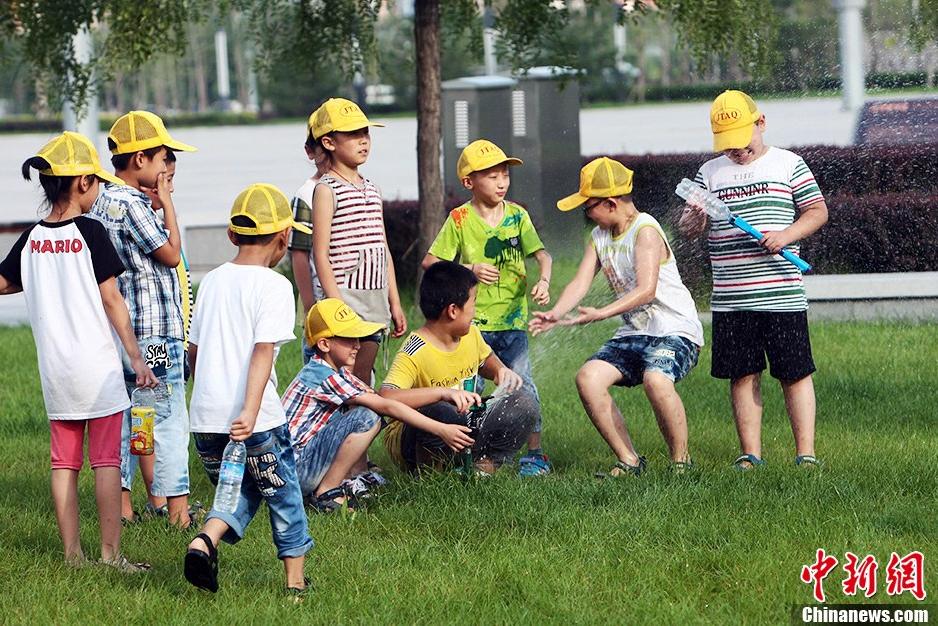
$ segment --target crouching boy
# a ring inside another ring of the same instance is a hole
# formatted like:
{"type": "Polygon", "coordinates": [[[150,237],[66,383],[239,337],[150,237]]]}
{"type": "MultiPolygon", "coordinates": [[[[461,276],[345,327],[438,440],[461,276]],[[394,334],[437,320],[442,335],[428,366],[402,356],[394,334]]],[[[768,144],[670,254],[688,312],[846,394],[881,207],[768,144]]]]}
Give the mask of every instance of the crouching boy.
{"type": "Polygon", "coordinates": [[[194,382],[190,406],[191,427],[199,457],[212,483],[217,485],[223,452],[229,440],[244,441],[248,453],[238,502],[233,514],[212,510],[199,534],[190,542],[184,563],[184,574],[192,585],[214,592],[218,590],[218,541],[237,543],[263,502],[267,502],[277,557],[283,561],[288,593],[301,593],[305,590],[304,565],[305,554],[312,546],[284,410],[278,394],[274,364],[280,345],[294,339],[295,302],[290,281],[271,269],[284,257],[291,228],[305,229],[293,221],[288,198],[273,185],[254,184],[241,193],[235,201],[230,217],[229,238],[239,249],[235,259],[209,272],[201,283],[190,330],[189,358],[194,382]]]}
{"type": "MultiPolygon", "coordinates": [[[[427,322],[410,335],[397,354],[379,393],[385,397],[398,400],[437,422],[452,424],[467,424],[467,410],[482,403],[479,395],[463,389],[464,382],[480,375],[495,382],[499,387],[497,401],[492,401],[475,426],[473,450],[476,470],[489,475],[504,463],[510,463],[531,432],[538,409],[537,399],[522,383],[521,377],[503,364],[484,341],[478,328],[472,325],[475,309],[477,279],[470,269],[449,261],[439,261],[428,268],[420,285],[419,304],[427,322]]],[[[420,426],[394,421],[387,427],[384,441],[390,455],[402,468],[413,471],[426,466],[438,467],[453,464],[453,449],[432,432],[420,426]]]]}
{"type": "Polygon", "coordinates": [[[319,301],[310,309],[306,321],[306,344],[314,349],[312,356],[288,388],[283,398],[297,463],[297,472],[304,497],[314,511],[329,513],[345,505],[353,509],[366,494],[347,478],[367,473],[366,450],[379,432],[381,425],[380,413],[431,433],[456,453],[472,443],[467,426],[436,422],[399,402],[381,397],[351,373],[363,338],[372,336],[384,328],[382,324],[363,321],[348,305],[338,299],[328,298],[319,301]]]}
{"type": "Polygon", "coordinates": [[[535,313],[529,327],[535,335],[558,325],[584,324],[621,315],[622,324],[611,339],[579,369],[576,379],[579,396],[591,420],[616,456],[616,463],[608,475],[614,477],[626,474],[640,475],[647,461],[635,451],[622,415],[609,394],[610,386],[643,386],[670,451],[673,469],[680,472],[690,468],[687,422],[684,407],[674,385],[696,364],[703,337],[693,298],[681,281],[673,253],[656,219],[638,211],[632,201],[632,171],[617,161],[603,157],[588,163],[581,171],[579,192],[560,200],[557,205],[563,212],[582,206],[586,216],[596,224],[574,279],[567,285],[551,311],[535,313]],[[577,316],[563,319],[585,296],[596,273],[601,269],[618,299],[602,308],[579,307],[577,316]]]}

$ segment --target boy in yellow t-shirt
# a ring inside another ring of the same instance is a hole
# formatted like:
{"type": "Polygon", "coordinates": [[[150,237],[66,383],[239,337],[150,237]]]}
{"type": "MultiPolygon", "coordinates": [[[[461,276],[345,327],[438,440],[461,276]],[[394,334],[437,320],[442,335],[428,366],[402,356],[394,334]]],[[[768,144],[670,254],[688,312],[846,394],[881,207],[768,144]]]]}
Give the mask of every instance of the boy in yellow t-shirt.
{"type": "Polygon", "coordinates": [[[541,419],[538,393],[531,374],[526,327],[528,317],[526,257],[533,256],[538,263],[540,276],[530,292],[536,304],[545,305],[549,302],[549,286],[552,261],[524,208],[505,199],[510,183],[509,167],[523,164],[519,159],[509,157],[494,143],[480,138],[465,147],[457,164],[458,174],[465,188],[472,192],[472,200],[452,210],[422,263],[424,270],[441,259],[456,261],[471,270],[479,281],[476,313],[473,322],[482,332],[482,337],[500,359],[519,374],[538,405],[533,429],[527,441],[528,452],[519,460],[519,473],[523,476],[543,475],[551,470],[550,462],[541,449],[541,419]]]}
{"type": "MultiPolygon", "coordinates": [[[[468,409],[483,402],[478,394],[464,390],[463,383],[480,375],[495,382],[499,387],[498,397],[490,402],[475,426],[473,453],[476,470],[489,474],[512,459],[530,433],[537,410],[537,401],[518,375],[503,364],[484,341],[478,328],[472,325],[475,309],[477,279],[471,270],[453,262],[441,261],[428,268],[420,285],[419,304],[427,322],[409,336],[399,351],[379,392],[382,396],[400,401],[436,421],[453,424],[466,424],[468,409]]],[[[384,441],[390,455],[402,468],[415,472],[419,467],[453,463],[454,453],[441,439],[421,429],[393,420],[386,430],[384,441]]]]}

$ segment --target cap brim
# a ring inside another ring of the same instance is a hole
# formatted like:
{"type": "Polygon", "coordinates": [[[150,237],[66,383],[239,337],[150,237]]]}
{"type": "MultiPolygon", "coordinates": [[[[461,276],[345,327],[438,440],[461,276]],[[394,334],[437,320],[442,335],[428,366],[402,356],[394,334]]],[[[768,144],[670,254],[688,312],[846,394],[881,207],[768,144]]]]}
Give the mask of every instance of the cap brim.
{"type": "Polygon", "coordinates": [[[94,175],[103,181],[108,182],[119,185],[126,185],[126,183],[122,180],[116,176],[108,173],[103,170],[99,170],[94,173],[94,175]]]}
{"type": "Polygon", "coordinates": [[[193,152],[198,150],[197,148],[188,144],[183,143],[173,139],[171,139],[166,142],[162,144],[169,149],[174,151],[193,152]]]}
{"type": "Polygon", "coordinates": [[[738,149],[745,148],[751,142],[754,129],[754,124],[747,124],[747,125],[737,129],[728,130],[720,133],[713,134],[714,142],[714,152],[720,152],[731,149],[738,149]]]}
{"type": "Polygon", "coordinates": [[[556,202],[557,208],[561,211],[570,211],[582,205],[587,202],[589,198],[578,193],[574,193],[556,202]]]}
{"type": "Polygon", "coordinates": [[[362,320],[348,328],[343,328],[340,334],[334,336],[345,338],[359,338],[368,337],[384,329],[387,325],[362,320]]]}
{"type": "Polygon", "coordinates": [[[292,228],[306,234],[312,234],[312,230],[308,227],[303,224],[293,221],[292,224],[292,228]]]}
{"type": "Polygon", "coordinates": [[[332,132],[352,132],[367,127],[385,127],[385,125],[381,123],[369,122],[364,124],[356,122],[355,123],[351,123],[341,127],[334,128],[332,132]]]}
{"type": "Polygon", "coordinates": [[[521,159],[514,157],[507,157],[504,159],[496,160],[490,163],[477,164],[476,168],[462,173],[457,172],[459,178],[461,179],[466,177],[475,172],[480,172],[499,165],[504,164],[511,166],[516,166],[523,165],[523,161],[521,159]]]}

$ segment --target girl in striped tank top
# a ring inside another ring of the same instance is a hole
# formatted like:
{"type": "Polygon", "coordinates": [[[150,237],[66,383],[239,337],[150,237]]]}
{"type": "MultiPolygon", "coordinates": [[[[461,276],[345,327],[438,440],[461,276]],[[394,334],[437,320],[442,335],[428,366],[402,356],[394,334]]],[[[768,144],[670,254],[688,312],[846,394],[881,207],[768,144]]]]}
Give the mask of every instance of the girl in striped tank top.
{"type": "MultiPolygon", "coordinates": [[[[366,162],[371,146],[369,126],[384,126],[370,122],[356,103],[340,98],[331,98],[312,114],[310,128],[313,138],[323,150],[328,160],[328,167],[316,186],[313,195],[313,257],[316,275],[313,281],[315,299],[338,298],[347,304],[366,321],[393,325],[392,337],[401,337],[407,330],[406,320],[400,304],[393,264],[388,248],[383,218],[383,204],[378,188],[359,174],[358,168],[366,162]]],[[[355,376],[366,381],[370,379],[382,333],[363,339],[353,369],[355,376]]]]}

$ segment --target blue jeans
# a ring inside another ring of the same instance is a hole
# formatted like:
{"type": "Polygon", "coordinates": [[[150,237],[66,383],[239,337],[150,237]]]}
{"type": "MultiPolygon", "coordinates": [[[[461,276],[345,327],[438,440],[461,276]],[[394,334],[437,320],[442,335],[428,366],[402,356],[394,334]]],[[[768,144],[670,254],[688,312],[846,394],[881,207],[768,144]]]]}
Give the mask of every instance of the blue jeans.
{"type": "Polygon", "coordinates": [[[331,466],[339,448],[349,435],[368,432],[380,421],[379,416],[372,410],[362,406],[356,406],[347,411],[334,413],[320,430],[301,448],[295,451],[297,473],[304,498],[313,498],[323,477],[331,466]]]}
{"type": "MultiPolygon", "coordinates": [[[[156,415],[154,425],[154,443],[155,467],[151,492],[153,496],[170,497],[189,494],[188,452],[189,448],[189,418],[186,404],[184,370],[185,352],[182,340],[155,336],[137,339],[141,352],[147,364],[162,384],[156,389],[156,415]]],[[[138,456],[130,454],[130,408],[124,412],[121,447],[121,481],[123,490],[130,490],[138,462],[138,456]]],[[[135,387],[135,376],[126,353],[122,350],[122,359],[128,394],[132,394],[135,387]]]]}
{"type": "MultiPolygon", "coordinates": [[[[524,388],[528,390],[534,398],[536,405],[535,419],[532,432],[540,433],[542,425],[539,394],[533,380],[528,348],[528,339],[527,332],[522,330],[507,330],[505,331],[485,331],[481,333],[483,338],[500,360],[509,368],[522,377],[524,388]]],[[[479,390],[484,389],[484,380],[480,376],[476,384],[479,390]]]]}
{"type": "MultiPolygon", "coordinates": [[[[238,504],[233,514],[210,511],[206,519],[218,519],[226,523],[229,527],[222,539],[231,545],[243,538],[246,529],[264,500],[268,505],[273,538],[280,559],[301,556],[313,547],[313,541],[309,535],[307,518],[297,476],[293,451],[287,426],[284,424],[267,431],[254,433],[246,440],[247,458],[238,504]]],[[[207,474],[213,485],[217,485],[221,460],[230,435],[211,433],[194,433],[195,446],[207,474]]]]}
{"type": "Polygon", "coordinates": [[[666,336],[631,335],[608,340],[589,360],[601,360],[614,366],[623,376],[615,385],[630,387],[642,384],[644,371],[655,371],[663,374],[675,383],[684,378],[697,363],[700,348],[688,339],[678,336],[666,336]]]}

